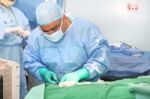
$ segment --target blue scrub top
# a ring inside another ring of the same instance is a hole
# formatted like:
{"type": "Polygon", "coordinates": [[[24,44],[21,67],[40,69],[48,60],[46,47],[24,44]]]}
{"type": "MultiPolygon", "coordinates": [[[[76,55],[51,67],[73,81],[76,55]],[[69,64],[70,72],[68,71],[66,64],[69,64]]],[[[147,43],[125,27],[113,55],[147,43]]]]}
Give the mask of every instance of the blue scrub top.
{"type": "Polygon", "coordinates": [[[73,72],[80,69],[84,67],[89,71],[90,75],[90,79],[95,79],[95,77],[98,77],[107,70],[108,62],[108,44],[106,39],[104,38],[99,30],[99,28],[90,22],[87,21],[79,18],[74,18],[70,27],[65,33],[65,35],[59,42],[55,43],[50,41],[42,35],[44,34],[38,26],[35,30],[33,30],[28,40],[28,44],[25,49],[24,52],[24,66],[28,72],[30,74],[36,77],[40,80],[42,80],[39,74],[39,68],[45,67],[46,68],[56,73],[59,81],[65,74],[73,72]]]}

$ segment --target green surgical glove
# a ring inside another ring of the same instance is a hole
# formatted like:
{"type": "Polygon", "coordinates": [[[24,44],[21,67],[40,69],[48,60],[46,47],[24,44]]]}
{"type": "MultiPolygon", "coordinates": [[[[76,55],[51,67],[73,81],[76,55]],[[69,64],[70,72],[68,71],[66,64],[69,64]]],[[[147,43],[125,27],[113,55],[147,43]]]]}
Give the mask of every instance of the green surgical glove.
{"type": "Polygon", "coordinates": [[[89,78],[89,73],[86,68],[83,68],[75,72],[66,74],[61,80],[61,82],[72,81],[79,82],[81,80],[89,78]]]}
{"type": "Polygon", "coordinates": [[[55,73],[51,71],[47,70],[49,69],[44,68],[40,68],[39,71],[39,72],[45,83],[49,83],[56,84],[57,82],[57,77],[55,73]]]}

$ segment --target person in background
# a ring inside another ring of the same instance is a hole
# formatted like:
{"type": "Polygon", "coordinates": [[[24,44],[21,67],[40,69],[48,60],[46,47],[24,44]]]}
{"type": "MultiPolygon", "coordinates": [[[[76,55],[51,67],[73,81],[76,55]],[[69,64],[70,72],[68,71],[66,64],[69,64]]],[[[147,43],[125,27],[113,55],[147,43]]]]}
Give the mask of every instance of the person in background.
{"type": "Polygon", "coordinates": [[[30,28],[29,23],[27,19],[23,13],[18,9],[14,7],[12,7],[13,3],[14,5],[16,1],[14,0],[0,0],[0,58],[14,61],[20,64],[20,99],[24,99],[25,94],[26,96],[27,90],[26,81],[24,71],[24,69],[22,65],[23,55],[23,49],[25,42],[28,37],[30,33],[30,28]]]}
{"type": "MultiPolygon", "coordinates": [[[[45,1],[48,1],[46,0],[31,0],[33,1],[29,0],[17,0],[15,6],[16,7],[22,11],[23,13],[24,11],[24,13],[27,17],[28,18],[30,23],[31,29],[33,29],[37,26],[35,14],[36,7],[41,3],[45,1]]],[[[63,4],[63,0],[52,0],[50,1],[57,2],[62,8],[63,4]]]]}
{"type": "Polygon", "coordinates": [[[24,61],[23,63],[25,68],[30,75],[32,75],[40,80],[44,81],[46,83],[58,84],[59,83],[71,81],[75,82],[86,81],[88,80],[93,81],[97,81],[103,73],[107,71],[108,61],[108,55],[109,51],[108,44],[107,40],[103,37],[98,27],[92,23],[83,19],[77,17],[69,16],[64,13],[63,13],[61,8],[58,4],[48,1],[43,3],[42,3],[37,7],[36,12],[36,19],[39,26],[35,29],[34,29],[29,37],[29,42],[26,47],[24,51],[24,61]]]}

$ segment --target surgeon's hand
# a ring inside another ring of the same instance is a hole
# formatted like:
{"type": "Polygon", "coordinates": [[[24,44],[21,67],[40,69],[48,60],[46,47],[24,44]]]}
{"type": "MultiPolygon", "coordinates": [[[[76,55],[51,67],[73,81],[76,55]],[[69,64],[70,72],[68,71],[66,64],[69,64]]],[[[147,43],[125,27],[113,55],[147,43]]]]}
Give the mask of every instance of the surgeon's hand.
{"type": "Polygon", "coordinates": [[[49,69],[44,68],[40,68],[39,71],[39,72],[45,83],[47,83],[56,84],[57,82],[57,77],[55,73],[51,71],[47,70],[49,69]]]}
{"type": "Polygon", "coordinates": [[[61,82],[69,82],[67,81],[79,82],[81,80],[89,78],[89,73],[86,68],[83,68],[79,70],[72,73],[69,73],[64,76],[61,80],[61,82]]]}

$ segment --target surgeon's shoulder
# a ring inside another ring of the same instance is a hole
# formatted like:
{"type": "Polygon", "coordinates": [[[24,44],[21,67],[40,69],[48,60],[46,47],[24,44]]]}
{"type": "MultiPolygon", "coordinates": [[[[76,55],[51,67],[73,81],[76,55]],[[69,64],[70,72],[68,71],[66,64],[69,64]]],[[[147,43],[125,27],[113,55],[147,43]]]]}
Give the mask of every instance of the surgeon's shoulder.
{"type": "Polygon", "coordinates": [[[76,30],[79,30],[79,34],[78,35],[84,36],[97,35],[102,35],[100,28],[95,24],[85,19],[80,18],[76,18],[76,28],[75,26],[76,30]]]}
{"type": "Polygon", "coordinates": [[[31,42],[36,42],[38,38],[42,37],[41,36],[41,33],[39,27],[38,27],[34,29],[30,34],[28,38],[28,41],[31,42]]]}
{"type": "Polygon", "coordinates": [[[95,28],[99,28],[97,25],[90,21],[82,18],[76,17],[75,18],[76,22],[80,24],[79,25],[82,27],[80,28],[92,28],[90,27],[95,28]]]}

